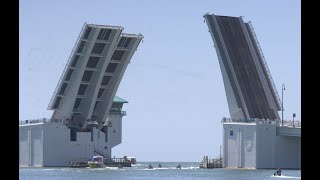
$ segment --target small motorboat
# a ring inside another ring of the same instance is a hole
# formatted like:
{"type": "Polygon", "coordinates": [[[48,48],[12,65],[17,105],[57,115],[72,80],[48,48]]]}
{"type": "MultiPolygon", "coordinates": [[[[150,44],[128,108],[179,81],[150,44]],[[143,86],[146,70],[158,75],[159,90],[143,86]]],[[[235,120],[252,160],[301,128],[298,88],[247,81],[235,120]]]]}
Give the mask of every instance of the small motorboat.
{"type": "Polygon", "coordinates": [[[104,159],[103,156],[93,156],[90,160],[89,162],[88,160],[88,164],[90,168],[102,168],[104,167],[103,160],[104,159]]]}
{"type": "Polygon", "coordinates": [[[134,157],[129,157],[125,156],[128,162],[130,162],[132,164],[136,164],[137,162],[136,163],[136,158],[134,157]]]}

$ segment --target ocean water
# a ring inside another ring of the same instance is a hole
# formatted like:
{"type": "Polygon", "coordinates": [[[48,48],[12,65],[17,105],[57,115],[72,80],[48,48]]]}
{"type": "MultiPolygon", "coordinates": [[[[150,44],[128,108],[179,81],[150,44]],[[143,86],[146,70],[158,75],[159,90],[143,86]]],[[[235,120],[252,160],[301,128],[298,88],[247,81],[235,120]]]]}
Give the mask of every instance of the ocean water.
{"type": "Polygon", "coordinates": [[[198,162],[137,162],[139,163],[131,167],[119,169],[117,168],[101,168],[97,169],[83,168],[19,168],[19,179],[22,180],[86,180],[104,180],[108,179],[123,180],[155,180],[159,179],[163,180],[175,180],[179,179],[186,180],[200,179],[233,180],[256,180],[271,179],[275,180],[280,179],[301,179],[301,170],[282,170],[282,177],[273,177],[273,173],[277,170],[264,170],[242,169],[227,169],[223,168],[209,169],[200,169],[198,166],[198,162]],[[177,169],[178,164],[181,164],[182,169],[177,169]],[[155,168],[153,169],[148,169],[149,164],[155,168]],[[157,168],[159,163],[162,165],[162,168],[157,168]]]}

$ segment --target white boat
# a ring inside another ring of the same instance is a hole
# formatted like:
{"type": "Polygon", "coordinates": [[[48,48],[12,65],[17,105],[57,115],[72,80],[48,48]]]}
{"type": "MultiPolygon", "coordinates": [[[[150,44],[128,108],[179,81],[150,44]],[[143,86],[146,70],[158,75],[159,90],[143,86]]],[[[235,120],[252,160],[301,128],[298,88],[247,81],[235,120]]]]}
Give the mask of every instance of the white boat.
{"type": "Polygon", "coordinates": [[[89,162],[88,160],[88,164],[90,168],[103,168],[105,166],[103,162],[103,158],[104,160],[103,156],[93,156],[89,162]]]}
{"type": "Polygon", "coordinates": [[[126,158],[128,161],[129,162],[132,164],[136,164],[136,158],[134,157],[126,157],[126,158]]]}

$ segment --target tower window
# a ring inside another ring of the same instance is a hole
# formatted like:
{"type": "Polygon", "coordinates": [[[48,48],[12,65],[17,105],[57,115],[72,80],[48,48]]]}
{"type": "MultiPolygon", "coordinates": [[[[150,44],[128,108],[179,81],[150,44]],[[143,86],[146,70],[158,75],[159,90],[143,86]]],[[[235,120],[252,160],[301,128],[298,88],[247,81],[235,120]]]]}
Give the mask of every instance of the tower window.
{"type": "Polygon", "coordinates": [[[75,128],[70,128],[70,141],[77,141],[77,133],[75,128]]]}

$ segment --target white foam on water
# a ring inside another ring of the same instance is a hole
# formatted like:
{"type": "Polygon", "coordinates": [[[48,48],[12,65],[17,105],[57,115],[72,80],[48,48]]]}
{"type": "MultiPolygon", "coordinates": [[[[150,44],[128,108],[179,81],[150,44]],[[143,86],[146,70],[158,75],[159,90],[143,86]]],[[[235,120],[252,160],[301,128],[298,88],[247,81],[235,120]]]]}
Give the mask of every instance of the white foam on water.
{"type": "MultiPolygon", "coordinates": [[[[143,169],[137,169],[140,170],[174,170],[172,169],[180,170],[180,169],[179,169],[176,167],[162,167],[160,168],[156,167],[152,169],[145,168],[143,169]]],[[[181,167],[181,171],[182,170],[198,169],[199,169],[199,167],[191,166],[189,167],[181,167]]]]}
{"type": "Polygon", "coordinates": [[[160,168],[155,168],[153,169],[163,170],[168,169],[172,169],[170,168],[162,167],[160,168]]]}
{"type": "Polygon", "coordinates": [[[287,175],[276,176],[272,175],[271,177],[275,178],[279,178],[292,179],[301,179],[301,177],[293,176],[285,176],[287,175]]]}
{"type": "Polygon", "coordinates": [[[105,170],[105,168],[94,168],[86,167],[86,170],[94,171],[98,171],[105,170]]]}
{"type": "Polygon", "coordinates": [[[140,170],[157,170],[154,168],[152,169],[146,168],[142,169],[137,169],[140,170]]]}
{"type": "Polygon", "coordinates": [[[199,167],[191,166],[189,167],[181,167],[181,169],[189,170],[190,169],[199,169],[199,167]]]}
{"type": "Polygon", "coordinates": [[[60,169],[56,168],[51,168],[53,169],[49,168],[51,169],[43,169],[40,171],[73,171],[79,169],[77,168],[58,168],[60,169]]]}
{"type": "Polygon", "coordinates": [[[56,170],[58,169],[43,169],[40,171],[51,171],[56,170]]]}
{"type": "Polygon", "coordinates": [[[141,164],[133,164],[130,166],[134,167],[138,167],[143,165],[141,164]]]}

